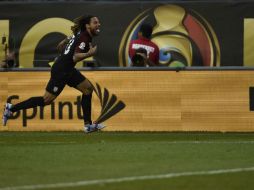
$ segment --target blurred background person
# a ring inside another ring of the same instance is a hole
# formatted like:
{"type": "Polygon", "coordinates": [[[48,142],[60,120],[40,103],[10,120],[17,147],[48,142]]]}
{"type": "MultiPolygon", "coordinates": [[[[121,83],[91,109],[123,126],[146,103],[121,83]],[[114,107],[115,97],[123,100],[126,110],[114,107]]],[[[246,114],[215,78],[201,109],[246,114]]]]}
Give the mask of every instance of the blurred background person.
{"type": "MultiPolygon", "coordinates": [[[[159,66],[159,49],[157,45],[151,41],[151,37],[153,29],[151,25],[146,23],[145,23],[140,26],[140,29],[138,33],[138,39],[133,40],[130,42],[129,51],[129,56],[132,61],[134,54],[137,57],[136,51],[141,48],[146,50],[146,57],[144,53],[140,52],[139,53],[140,56],[143,56],[144,59],[147,59],[145,63],[149,66],[159,66]]],[[[134,60],[136,59],[135,57],[134,60]]]]}
{"type": "Polygon", "coordinates": [[[142,48],[140,48],[136,50],[135,53],[132,57],[131,62],[131,66],[136,67],[145,67],[154,66],[153,62],[151,61],[147,55],[147,53],[146,49],[142,48]]]}
{"type": "Polygon", "coordinates": [[[3,68],[7,68],[18,67],[17,61],[16,61],[15,44],[13,39],[11,37],[7,42],[7,37],[3,35],[1,44],[0,61],[0,67],[3,68]]]}

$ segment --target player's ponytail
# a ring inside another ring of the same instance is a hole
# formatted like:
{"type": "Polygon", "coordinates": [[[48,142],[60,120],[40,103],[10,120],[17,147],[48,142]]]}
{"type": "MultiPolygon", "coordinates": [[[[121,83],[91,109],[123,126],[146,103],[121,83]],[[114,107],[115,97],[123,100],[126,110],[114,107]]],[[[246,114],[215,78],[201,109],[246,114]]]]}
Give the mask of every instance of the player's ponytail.
{"type": "Polygon", "coordinates": [[[76,35],[79,30],[80,30],[80,25],[79,27],[80,20],[81,20],[83,16],[79,16],[81,17],[78,17],[73,20],[74,24],[75,25],[71,26],[71,29],[74,35],[76,35]]]}

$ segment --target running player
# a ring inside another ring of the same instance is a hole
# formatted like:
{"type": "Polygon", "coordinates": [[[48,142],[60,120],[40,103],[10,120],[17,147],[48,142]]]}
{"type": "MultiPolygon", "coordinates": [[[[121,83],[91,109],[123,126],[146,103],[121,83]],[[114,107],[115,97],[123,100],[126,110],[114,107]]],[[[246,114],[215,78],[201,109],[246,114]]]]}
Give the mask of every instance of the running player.
{"type": "Polygon", "coordinates": [[[97,123],[92,123],[91,114],[91,101],[92,97],[93,87],[89,80],[78,71],[75,67],[76,63],[95,54],[97,50],[97,46],[92,46],[92,38],[96,36],[100,33],[100,23],[98,17],[90,15],[82,16],[74,20],[74,26],[72,26],[73,35],[62,41],[58,46],[61,51],[60,55],[55,61],[52,67],[51,72],[51,77],[46,87],[45,95],[43,96],[32,97],[26,100],[15,105],[10,104],[12,103],[7,102],[4,109],[3,118],[3,125],[5,126],[9,117],[15,112],[24,109],[32,108],[38,106],[43,106],[51,104],[63,90],[66,84],[71,87],[73,87],[82,92],[82,96],[81,105],[83,111],[84,123],[84,131],[87,133],[99,130],[105,127],[104,125],[97,123]]]}

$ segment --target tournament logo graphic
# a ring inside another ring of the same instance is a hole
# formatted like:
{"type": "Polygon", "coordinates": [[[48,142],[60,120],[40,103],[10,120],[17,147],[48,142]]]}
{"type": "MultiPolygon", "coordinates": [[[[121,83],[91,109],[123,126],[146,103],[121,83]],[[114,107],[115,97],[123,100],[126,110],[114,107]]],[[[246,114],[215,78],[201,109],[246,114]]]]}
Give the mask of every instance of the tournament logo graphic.
{"type": "Polygon", "coordinates": [[[209,23],[200,15],[196,12],[177,5],[163,5],[158,7],[146,10],[136,17],[127,28],[122,39],[119,50],[119,62],[120,66],[130,66],[130,59],[128,52],[129,45],[131,40],[137,39],[140,26],[144,23],[152,24],[153,30],[151,40],[158,45],[160,52],[159,58],[160,64],[171,67],[180,66],[209,66],[211,67],[220,65],[220,49],[218,40],[215,33],[209,23]]]}

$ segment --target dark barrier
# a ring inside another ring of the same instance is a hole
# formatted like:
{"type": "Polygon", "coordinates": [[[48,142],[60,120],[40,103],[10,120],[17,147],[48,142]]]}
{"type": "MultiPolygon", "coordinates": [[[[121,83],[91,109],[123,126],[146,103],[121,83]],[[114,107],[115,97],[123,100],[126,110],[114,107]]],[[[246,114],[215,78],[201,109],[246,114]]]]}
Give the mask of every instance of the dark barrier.
{"type": "MultiPolygon", "coordinates": [[[[207,66],[211,67],[220,66],[253,66],[254,55],[252,52],[254,48],[254,2],[248,1],[163,1],[136,1],[110,2],[106,1],[88,2],[59,2],[55,3],[39,2],[34,3],[30,0],[29,3],[1,3],[0,8],[0,37],[6,37],[12,40],[17,52],[17,59],[22,67],[30,68],[28,67],[48,66],[48,62],[52,61],[57,54],[55,47],[59,41],[63,39],[66,35],[70,35],[70,26],[74,23],[70,22],[77,16],[87,13],[96,15],[100,18],[102,25],[101,34],[94,43],[98,44],[99,48],[98,55],[93,59],[96,59],[96,64],[102,66],[128,66],[128,47],[130,40],[137,38],[136,33],[139,27],[144,21],[153,24],[153,41],[158,44],[161,52],[160,62],[170,62],[170,55],[164,55],[163,51],[168,50],[177,51],[181,56],[185,58],[187,66],[207,66]]],[[[1,43],[1,55],[5,43],[1,43]]]]}

